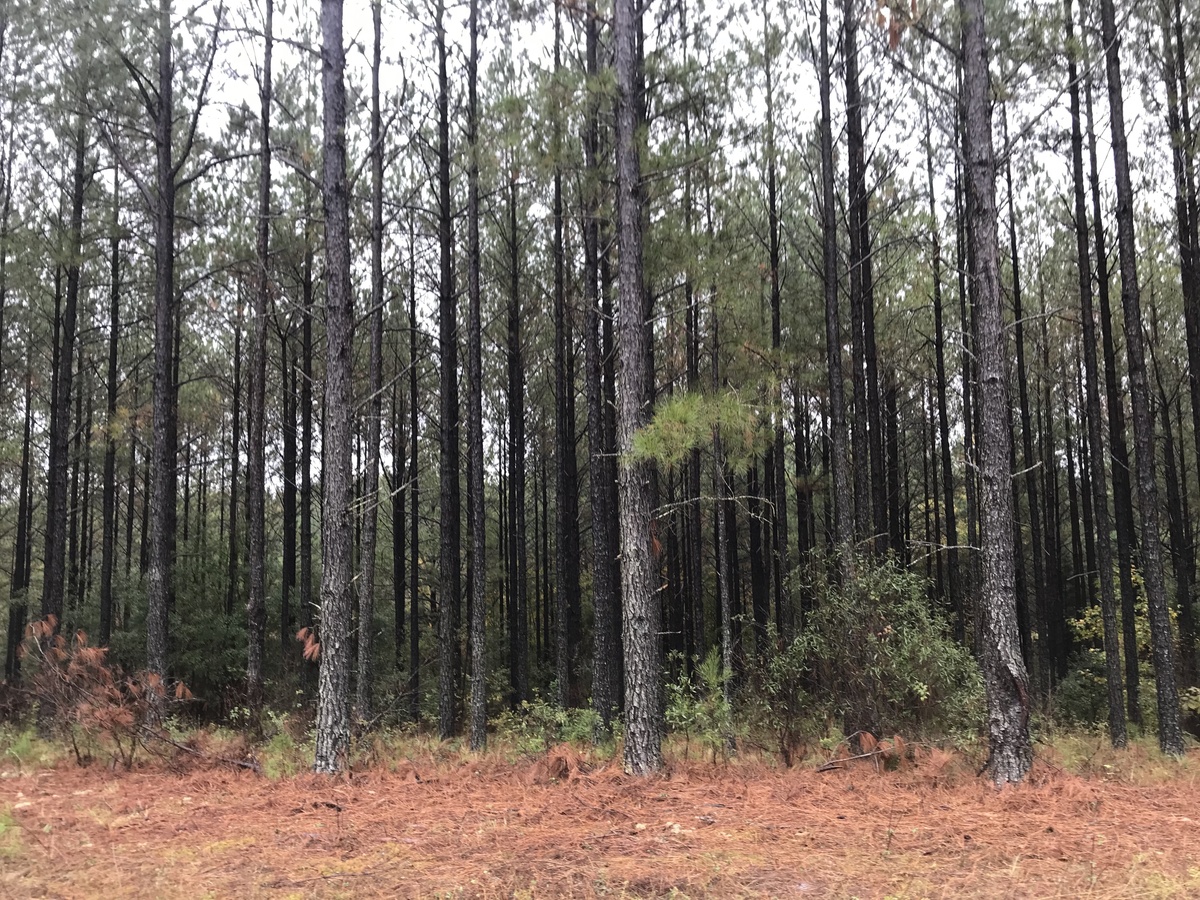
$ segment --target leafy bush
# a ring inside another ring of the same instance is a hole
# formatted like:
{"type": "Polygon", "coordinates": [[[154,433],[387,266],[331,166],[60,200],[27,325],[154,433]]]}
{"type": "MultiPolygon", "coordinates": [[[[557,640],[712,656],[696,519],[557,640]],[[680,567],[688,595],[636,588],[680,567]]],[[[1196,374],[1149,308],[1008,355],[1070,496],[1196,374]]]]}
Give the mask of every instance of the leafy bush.
{"type": "Polygon", "coordinates": [[[521,753],[539,753],[559,743],[584,744],[590,743],[599,725],[599,715],[591,708],[562,709],[549,703],[539,695],[535,695],[533,701],[523,701],[517,710],[506,710],[495,719],[495,727],[498,736],[512,741],[521,753]]]}
{"type": "Polygon", "coordinates": [[[731,705],[726,698],[725,686],[732,674],[722,670],[719,647],[712,647],[704,659],[695,666],[695,681],[682,669],[677,679],[667,685],[666,721],[671,728],[683,734],[689,745],[693,735],[711,752],[714,760],[731,748],[736,737],[731,705]]]}
{"type": "Polygon", "coordinates": [[[777,733],[786,756],[804,729],[817,730],[819,722],[840,722],[844,733],[965,735],[977,733],[982,720],[982,685],[978,668],[968,651],[953,640],[946,620],[933,608],[925,579],[889,561],[876,562],[861,557],[852,582],[840,585],[826,577],[827,567],[813,567],[819,581],[806,587],[816,601],[796,639],[768,657],[756,674],[756,685],[768,723],[777,733]]]}
{"type": "MultiPolygon", "coordinates": [[[[1078,618],[1069,620],[1068,624],[1076,642],[1084,647],[1072,660],[1070,671],[1057,687],[1053,700],[1053,716],[1063,724],[1089,726],[1107,723],[1108,705],[1105,665],[1103,621],[1099,604],[1085,609],[1078,618]]],[[[1134,570],[1133,579],[1138,595],[1135,605],[1134,632],[1136,636],[1140,689],[1139,704],[1144,728],[1152,731],[1157,729],[1157,708],[1154,688],[1155,678],[1152,663],[1152,650],[1147,601],[1139,571],[1134,570]]],[[[1117,615],[1118,655],[1124,661],[1124,632],[1122,612],[1118,604],[1117,615]]],[[[1172,625],[1176,627],[1177,611],[1172,609],[1170,613],[1172,625]]],[[[1178,628],[1173,626],[1173,633],[1178,635],[1178,628]]]]}
{"type": "MultiPolygon", "coordinates": [[[[1096,648],[1086,648],[1073,657],[1073,663],[1068,673],[1058,684],[1053,697],[1052,711],[1055,721],[1068,726],[1093,726],[1106,724],[1108,716],[1108,701],[1104,651],[1096,648]]],[[[1149,660],[1139,660],[1139,706],[1144,727],[1152,731],[1157,729],[1157,712],[1153,668],[1149,660]]]]}

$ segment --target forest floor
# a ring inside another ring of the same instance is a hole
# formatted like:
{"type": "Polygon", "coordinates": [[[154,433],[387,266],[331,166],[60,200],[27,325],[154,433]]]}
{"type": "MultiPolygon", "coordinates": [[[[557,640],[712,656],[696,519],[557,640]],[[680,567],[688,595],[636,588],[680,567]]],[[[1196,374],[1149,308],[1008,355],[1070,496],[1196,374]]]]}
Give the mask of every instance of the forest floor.
{"type": "Polygon", "coordinates": [[[1141,746],[1117,755],[1095,738],[1076,741],[1069,753],[1043,746],[1027,784],[1000,792],[974,774],[977,760],[942,750],[917,748],[897,769],[881,765],[878,758],[784,769],[761,758],[719,762],[673,759],[665,776],[640,780],[623,775],[618,762],[576,752],[564,745],[533,757],[491,752],[479,759],[426,744],[425,750],[387,759],[378,755],[347,779],[294,774],[276,778],[191,757],[149,761],[131,771],[64,760],[38,764],[0,753],[0,898],[614,897],[1109,898],[1200,896],[1200,755],[1173,762],[1141,746]]]}

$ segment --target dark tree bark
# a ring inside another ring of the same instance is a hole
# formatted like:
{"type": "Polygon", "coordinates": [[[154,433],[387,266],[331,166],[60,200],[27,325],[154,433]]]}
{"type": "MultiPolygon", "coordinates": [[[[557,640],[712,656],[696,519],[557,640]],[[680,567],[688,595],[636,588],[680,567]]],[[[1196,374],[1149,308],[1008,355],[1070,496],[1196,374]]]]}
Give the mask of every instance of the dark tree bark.
{"type": "Polygon", "coordinates": [[[362,527],[358,605],[357,675],[355,704],[357,720],[369,723],[374,717],[373,699],[374,679],[374,620],[377,546],[379,513],[380,450],[382,419],[383,383],[383,310],[384,304],[383,245],[383,186],[385,149],[380,102],[380,86],[382,26],[381,0],[373,0],[371,7],[373,29],[370,120],[371,138],[370,160],[371,164],[371,306],[369,313],[368,414],[362,514],[362,527]]]}
{"type": "Polygon", "coordinates": [[[280,642],[281,658],[286,666],[294,643],[295,617],[292,606],[293,594],[297,585],[298,488],[297,475],[298,462],[297,393],[297,368],[294,349],[288,332],[280,329],[281,410],[282,414],[282,518],[283,532],[280,625],[280,642]]]}
{"type": "MultiPolygon", "coordinates": [[[[138,479],[137,470],[138,429],[136,418],[131,424],[129,446],[129,465],[127,473],[127,501],[126,506],[124,567],[126,579],[130,579],[133,563],[133,541],[134,521],[137,514],[136,507],[138,479]]],[[[133,375],[133,388],[132,409],[139,410],[139,382],[140,368],[135,365],[133,375]]],[[[122,608],[128,609],[127,602],[122,608]]]]}
{"type": "Polygon", "coordinates": [[[26,625],[31,568],[32,533],[31,524],[32,517],[31,474],[32,394],[33,376],[28,366],[25,375],[23,430],[18,496],[18,508],[14,549],[13,575],[10,584],[8,625],[5,662],[5,680],[11,685],[16,684],[20,677],[20,648],[26,625]]]}
{"type": "Polygon", "coordinates": [[[509,484],[508,505],[510,593],[509,626],[510,677],[514,709],[529,698],[528,622],[528,547],[526,533],[526,452],[524,383],[525,375],[522,341],[522,316],[520,286],[520,240],[517,210],[518,190],[514,166],[514,175],[508,186],[507,201],[508,232],[507,237],[509,290],[507,306],[507,339],[508,464],[509,484]]]}
{"type": "MultiPolygon", "coordinates": [[[[690,452],[684,476],[686,506],[684,513],[686,527],[685,560],[687,638],[689,656],[697,653],[703,655],[707,646],[703,575],[703,518],[701,502],[701,449],[697,447],[690,452]]],[[[686,381],[688,392],[700,391],[700,306],[690,267],[683,272],[684,282],[686,381]]],[[[690,245],[694,236],[695,203],[693,169],[688,165],[683,172],[683,214],[684,238],[690,245]]],[[[680,23],[685,68],[691,64],[690,47],[694,37],[690,31],[687,18],[688,4],[682,1],[679,5],[680,23]]],[[[691,159],[693,155],[693,111],[690,104],[682,109],[682,126],[685,158],[691,159]]]]}
{"type": "Polygon", "coordinates": [[[1194,164],[1194,137],[1191,126],[1186,53],[1180,2],[1163,1],[1160,5],[1162,17],[1162,48],[1163,72],[1166,89],[1168,127],[1171,141],[1173,171],[1175,183],[1175,209],[1188,364],[1193,434],[1198,460],[1200,460],[1200,225],[1197,209],[1194,164]]]}
{"type": "Polygon", "coordinates": [[[624,634],[626,719],[624,765],[630,774],[647,775],[663,768],[661,745],[663,727],[659,652],[660,608],[657,596],[651,545],[650,464],[633,456],[633,436],[646,420],[643,402],[651,387],[652,375],[647,366],[647,337],[644,319],[643,246],[642,223],[643,206],[640,162],[636,136],[640,126],[637,87],[640,77],[637,52],[640,10],[634,0],[615,0],[614,33],[617,92],[616,137],[620,324],[619,343],[621,386],[618,411],[618,459],[619,523],[624,634]]]}
{"type": "Polygon", "coordinates": [[[410,212],[409,223],[409,434],[410,441],[408,469],[410,524],[411,565],[409,572],[410,583],[409,666],[409,711],[411,722],[420,721],[420,626],[419,571],[420,549],[419,538],[418,419],[418,339],[416,291],[415,221],[410,212]]]}
{"type": "Polygon", "coordinates": [[[450,166],[448,50],[444,25],[445,2],[436,0],[435,22],[438,62],[438,236],[440,254],[439,287],[440,426],[440,495],[439,602],[438,657],[439,665],[438,720],[439,737],[446,740],[455,732],[457,719],[457,693],[459,662],[458,610],[461,600],[460,472],[457,327],[455,291],[452,262],[452,219],[450,166]]]}
{"type": "MultiPolygon", "coordinates": [[[[301,426],[300,445],[300,533],[299,537],[301,621],[309,628],[314,623],[313,581],[313,503],[312,466],[313,444],[313,337],[312,333],[314,294],[313,266],[314,252],[309,230],[312,216],[307,214],[305,228],[306,242],[302,283],[303,304],[301,330],[300,417],[301,426]]],[[[306,190],[306,214],[310,212],[306,190]]]]}
{"type": "Polygon", "coordinates": [[[468,428],[470,475],[468,491],[471,502],[470,517],[472,579],[471,586],[470,648],[471,652],[470,746],[475,752],[486,748],[487,707],[486,660],[486,522],[484,500],[483,416],[482,409],[482,326],[480,268],[478,132],[478,54],[479,0],[470,0],[469,24],[470,46],[468,58],[468,283],[469,309],[468,360],[468,428]]]}
{"type": "Polygon", "coordinates": [[[1174,648],[1161,559],[1154,431],[1145,357],[1134,225],[1133,197],[1125,129],[1122,76],[1113,0],[1100,0],[1101,21],[1108,86],[1111,136],[1117,200],[1116,213],[1129,384],[1132,409],[1141,534],[1140,544],[1143,579],[1147,596],[1159,718],[1159,740],[1162,751],[1175,756],[1183,755],[1183,742],[1174,661],[1174,648]]]}
{"type": "MultiPolygon", "coordinates": [[[[1085,608],[1091,605],[1088,588],[1093,568],[1085,557],[1083,534],[1085,530],[1090,533],[1094,530],[1090,503],[1081,510],[1076,459],[1077,449],[1072,423],[1087,416],[1082,403],[1078,403],[1073,411],[1066,405],[1064,420],[1064,444],[1067,468],[1068,517],[1070,522],[1072,567],[1071,578],[1073,602],[1065,612],[1072,617],[1078,617],[1085,608]],[[1082,521],[1086,512],[1086,522],[1082,521]]],[[[1093,545],[1092,555],[1094,559],[1094,535],[1090,535],[1093,545]]],[[[1086,481],[1083,490],[1088,490],[1086,481]]]]}
{"type": "Polygon", "coordinates": [[[239,536],[240,507],[239,502],[240,468],[240,451],[242,439],[242,316],[241,300],[239,295],[237,312],[234,324],[234,340],[232,402],[232,428],[230,448],[230,499],[229,532],[225,610],[226,616],[232,616],[240,593],[239,574],[241,547],[239,536]]]}
{"type": "Polygon", "coordinates": [[[322,477],[323,501],[319,695],[314,770],[329,775],[345,770],[349,748],[352,583],[352,401],[354,309],[350,283],[349,225],[349,188],[346,169],[346,93],[344,81],[345,57],[342,24],[342,0],[322,0],[323,171],[322,194],[325,222],[326,290],[326,363],[322,477]]]}
{"type": "Polygon", "coordinates": [[[1196,657],[1196,618],[1191,596],[1195,580],[1194,535],[1192,527],[1188,497],[1187,468],[1181,392],[1177,392],[1175,399],[1175,417],[1179,431],[1177,472],[1179,481],[1176,493],[1179,501],[1178,520],[1180,524],[1179,545],[1175,553],[1179,566],[1177,578],[1177,604],[1179,608],[1180,630],[1181,676],[1185,684],[1194,684],[1199,669],[1196,657]]]}
{"type": "Polygon", "coordinates": [[[971,274],[976,290],[977,357],[981,408],[981,454],[983,549],[983,602],[982,659],[988,710],[989,754],[988,769],[997,786],[1022,781],[1032,762],[1029,728],[1030,703],[1028,678],[1018,642],[1014,581],[1013,515],[1010,466],[1011,444],[1006,359],[999,267],[999,250],[986,31],[983,0],[961,0],[963,68],[964,145],[974,266],[971,274]]]}
{"type": "MultiPolygon", "coordinates": [[[[978,457],[975,439],[976,429],[973,355],[974,346],[971,310],[972,298],[967,284],[968,254],[966,248],[966,216],[964,206],[962,169],[956,164],[955,179],[955,211],[956,227],[955,268],[958,274],[959,317],[961,340],[961,375],[965,465],[963,472],[967,519],[966,528],[968,550],[963,581],[964,596],[973,597],[975,588],[979,583],[979,522],[978,457]]],[[[977,599],[972,605],[972,634],[977,647],[981,622],[981,610],[977,599]]],[[[956,146],[961,146],[961,137],[956,123],[956,146]]]]}
{"type": "MultiPolygon", "coordinates": [[[[578,642],[573,624],[579,617],[578,519],[576,510],[577,470],[573,397],[574,386],[568,364],[573,340],[571,324],[567,309],[564,234],[563,172],[561,159],[564,151],[560,117],[555,117],[551,151],[555,160],[553,183],[554,253],[554,329],[555,439],[557,462],[555,476],[555,670],[557,685],[557,702],[561,709],[575,704],[575,658],[578,642]]],[[[556,79],[562,78],[560,10],[555,6],[554,70],[556,79]]]]}
{"type": "Polygon", "coordinates": [[[766,9],[764,4],[764,64],[766,83],[766,149],[768,208],[768,253],[771,317],[771,344],[777,369],[779,409],[776,413],[773,443],[765,458],[773,476],[771,528],[773,542],[771,557],[774,562],[774,600],[777,622],[781,635],[786,639],[790,637],[792,630],[790,597],[786,594],[784,580],[790,571],[788,537],[788,510],[785,470],[786,444],[784,438],[784,386],[782,353],[781,227],[778,191],[778,166],[775,137],[773,40],[766,9]]]}
{"type": "MultiPolygon", "coordinates": [[[[941,275],[942,255],[934,188],[933,152],[931,137],[926,146],[926,170],[933,244],[933,302],[935,333],[935,364],[937,399],[938,432],[942,475],[944,538],[946,543],[947,597],[953,615],[955,638],[961,643],[965,636],[965,620],[963,598],[959,582],[958,549],[958,535],[955,505],[955,487],[953,474],[947,399],[947,379],[945,359],[945,332],[943,318],[943,299],[941,275]]],[[[931,136],[929,109],[926,105],[926,132],[931,136]]]]}
{"type": "MultiPolygon", "coordinates": [[[[8,340],[6,313],[8,305],[8,288],[7,267],[9,251],[10,229],[13,189],[12,182],[13,157],[16,129],[10,124],[4,137],[3,146],[0,150],[0,381],[6,374],[6,351],[8,340]]],[[[7,8],[0,16],[0,66],[4,64],[9,24],[9,14],[7,8]]],[[[16,101],[14,92],[10,92],[9,123],[15,122],[16,101]]]]}
{"type": "Polygon", "coordinates": [[[406,517],[408,488],[406,471],[405,416],[399,391],[402,371],[400,345],[397,339],[394,354],[396,374],[392,384],[391,409],[391,443],[392,449],[391,500],[393,599],[394,616],[393,631],[394,668],[398,672],[403,670],[406,624],[405,595],[407,583],[407,521],[406,517]]]}
{"type": "MultiPolygon", "coordinates": [[[[147,546],[146,670],[161,677],[166,674],[168,643],[168,619],[174,596],[178,436],[177,425],[180,347],[182,324],[175,292],[175,251],[176,195],[181,183],[189,183],[180,173],[194,149],[197,127],[219,42],[221,19],[219,13],[207,51],[206,65],[182,148],[176,153],[174,144],[173,47],[172,0],[159,0],[157,30],[157,90],[153,99],[143,92],[147,112],[154,125],[155,161],[155,186],[152,193],[155,249],[152,449],[147,461],[149,478],[149,534],[147,546]]],[[[141,75],[129,65],[140,85],[141,75]]]]}
{"type": "Polygon", "coordinates": [[[768,583],[763,546],[764,517],[762,511],[761,490],[759,480],[758,461],[756,457],[752,462],[747,474],[748,542],[748,553],[750,565],[750,581],[751,605],[755,638],[755,651],[760,660],[764,660],[769,652],[768,629],[770,614],[768,583]]]}
{"type": "Polygon", "coordinates": [[[876,545],[872,519],[871,460],[868,420],[865,362],[863,263],[865,250],[862,245],[865,182],[863,170],[863,140],[861,114],[861,93],[858,81],[857,42],[857,17],[852,0],[847,0],[843,7],[843,50],[847,113],[848,210],[851,355],[852,414],[850,435],[854,500],[854,538],[857,544],[869,540],[872,550],[876,545]]]}
{"type": "Polygon", "coordinates": [[[842,373],[840,328],[838,311],[837,234],[835,211],[833,143],[830,106],[831,98],[828,22],[828,0],[822,0],[820,15],[820,51],[821,147],[823,262],[823,280],[829,405],[830,463],[832,474],[833,543],[840,562],[843,578],[848,580],[853,571],[853,521],[851,517],[843,377],[842,373]]]}
{"type": "MultiPolygon", "coordinates": [[[[619,606],[616,593],[613,523],[616,510],[610,503],[611,489],[615,482],[613,461],[607,450],[599,275],[599,226],[601,186],[598,155],[599,143],[599,98],[591,91],[583,143],[586,175],[582,219],[584,242],[583,290],[586,309],[585,338],[586,393],[588,414],[589,487],[592,527],[594,650],[592,697],[594,709],[600,717],[600,739],[610,735],[613,711],[619,706],[620,678],[617,656],[619,606]]],[[[599,75],[599,45],[596,0],[588,0],[585,25],[586,41],[586,76],[593,84],[599,75]]]]}
{"type": "Polygon", "coordinates": [[[56,289],[56,306],[53,389],[50,413],[44,568],[41,613],[42,617],[54,616],[58,628],[64,613],[68,514],[67,499],[71,433],[71,405],[75,364],[75,353],[83,242],[83,213],[85,190],[92,179],[86,170],[86,133],[81,119],[72,136],[71,148],[73,156],[71,194],[69,200],[70,216],[65,237],[68,259],[65,291],[60,309],[56,289]]]}
{"type": "Polygon", "coordinates": [[[1104,229],[1092,103],[1091,78],[1085,80],[1085,93],[1092,207],[1092,221],[1105,374],[1106,404],[1108,416],[1114,519],[1121,598],[1121,619],[1124,656],[1127,713],[1129,720],[1136,725],[1141,725],[1139,670],[1136,629],[1136,590],[1132,579],[1134,530],[1129,461],[1126,440],[1124,410],[1110,308],[1110,279],[1104,229]]]}
{"type": "Polygon", "coordinates": [[[251,329],[247,478],[248,577],[248,649],[247,676],[248,698],[253,727],[260,730],[263,699],[267,615],[266,600],[266,537],[265,530],[266,464],[265,460],[266,438],[267,310],[270,289],[271,131],[273,20],[274,0],[265,0],[263,34],[264,53],[260,87],[260,117],[261,139],[259,159],[256,286],[251,329]]]}
{"type": "MultiPolygon", "coordinates": [[[[1191,574],[1188,561],[1189,550],[1185,534],[1184,518],[1173,426],[1171,420],[1171,403],[1166,390],[1158,360],[1152,349],[1152,354],[1159,400],[1158,412],[1161,417],[1163,433],[1164,482],[1166,491],[1169,545],[1175,582],[1176,604],[1180,614],[1180,630],[1181,676],[1185,682],[1194,677],[1195,667],[1194,653],[1195,637],[1193,617],[1191,613],[1191,574]]],[[[1155,343],[1158,339],[1158,327],[1154,327],[1155,343]]]]}
{"type": "Polygon", "coordinates": [[[118,394],[118,356],[120,332],[121,247],[118,168],[114,165],[112,231],[109,237],[110,261],[109,324],[106,381],[106,408],[105,449],[102,482],[102,551],[98,646],[107,647],[111,639],[113,619],[113,584],[117,536],[116,439],[115,428],[118,394]]]}
{"type": "MultiPolygon", "coordinates": [[[[1027,628],[1038,633],[1036,647],[1031,642],[1033,673],[1033,682],[1043,694],[1049,690],[1050,680],[1047,646],[1048,634],[1046,614],[1047,597],[1045,548],[1042,531],[1041,503],[1033,444],[1033,427],[1028,389],[1029,376],[1026,361],[1022,285],[1016,223],[1016,212],[1013,199],[1012,150],[1008,135],[1007,106],[1001,106],[1002,130],[1005,143],[1005,177],[1007,189],[1009,249],[1012,278],[1011,292],[1013,305],[1016,352],[1016,376],[1020,419],[1023,479],[1025,483],[1032,546],[1033,588],[1033,604],[1026,603],[1026,610],[1033,612],[1027,628]]],[[[1023,551],[1019,542],[1016,546],[1017,555],[1023,551]]],[[[1014,506],[1014,513],[1019,514],[1019,506],[1014,506]]]]}

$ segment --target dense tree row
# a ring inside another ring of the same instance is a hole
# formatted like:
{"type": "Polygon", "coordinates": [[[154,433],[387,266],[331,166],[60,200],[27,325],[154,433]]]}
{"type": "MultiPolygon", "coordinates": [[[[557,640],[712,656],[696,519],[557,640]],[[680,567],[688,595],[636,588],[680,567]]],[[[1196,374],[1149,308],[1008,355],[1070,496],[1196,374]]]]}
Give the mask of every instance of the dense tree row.
{"type": "MultiPolygon", "coordinates": [[[[916,583],[934,627],[980,660],[993,779],[1018,782],[1030,766],[1029,716],[1079,714],[1053,699],[1094,695],[1116,746],[1150,719],[1166,752],[1183,751],[1183,709],[1197,706],[1194,516],[1200,501],[1200,212],[1191,103],[1200,21],[1181,0],[926,4],[766,0],[710,8],[698,1],[361,5],[322,0],[320,15],[276,1],[190,8],[60,0],[47,7],[11,2],[0,13],[0,580],[8,611],[5,680],[18,684],[25,625],[41,616],[94,635],[122,665],[186,681],[209,717],[316,699],[316,769],[343,768],[355,724],[424,719],[483,748],[490,716],[540,697],[560,708],[593,708],[598,737],[622,719],[626,768],[639,774],[661,767],[667,680],[694,677],[715,652],[725,699],[780,690],[780,659],[826,655],[781,696],[801,707],[833,663],[813,636],[855,589],[890,616],[873,585],[916,583]]],[[[845,733],[885,727],[878,702],[846,702],[845,733]]]]}

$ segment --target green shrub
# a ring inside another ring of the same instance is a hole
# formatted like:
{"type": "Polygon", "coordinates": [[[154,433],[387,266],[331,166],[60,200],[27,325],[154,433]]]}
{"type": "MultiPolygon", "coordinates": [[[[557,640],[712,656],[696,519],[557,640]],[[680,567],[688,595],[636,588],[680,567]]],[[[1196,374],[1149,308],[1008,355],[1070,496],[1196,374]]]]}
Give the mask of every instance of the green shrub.
{"type": "MultiPolygon", "coordinates": [[[[1095,648],[1086,648],[1074,656],[1068,673],[1057,686],[1053,697],[1052,712],[1055,721],[1064,725],[1089,727],[1107,724],[1108,702],[1104,650],[1095,648]]],[[[1157,710],[1153,667],[1148,660],[1139,660],[1139,704],[1144,728],[1153,732],[1157,727],[1157,710]]]]}
{"type": "Polygon", "coordinates": [[[782,745],[795,744],[803,731],[825,732],[838,722],[846,735],[866,730],[875,734],[962,736],[977,734],[982,721],[982,684],[977,665],[966,649],[953,640],[946,618],[933,608],[925,579],[893,563],[859,558],[853,582],[838,584],[826,576],[827,567],[813,567],[818,580],[805,588],[815,602],[796,638],[763,661],[752,684],[766,711],[767,722],[778,734],[782,745]]]}
{"type": "Polygon", "coordinates": [[[599,725],[599,716],[591,707],[563,709],[549,703],[536,693],[532,701],[523,701],[517,710],[505,710],[494,720],[497,736],[512,742],[520,753],[539,753],[556,744],[564,742],[579,745],[590,744],[599,725]]]}
{"type": "Polygon", "coordinates": [[[688,747],[693,737],[697,738],[705,748],[711,752],[714,760],[721,754],[727,753],[737,736],[731,705],[726,697],[726,684],[732,674],[722,670],[719,647],[712,647],[704,659],[697,662],[694,682],[683,666],[677,679],[667,684],[667,699],[665,715],[668,726],[684,735],[688,747]]]}

